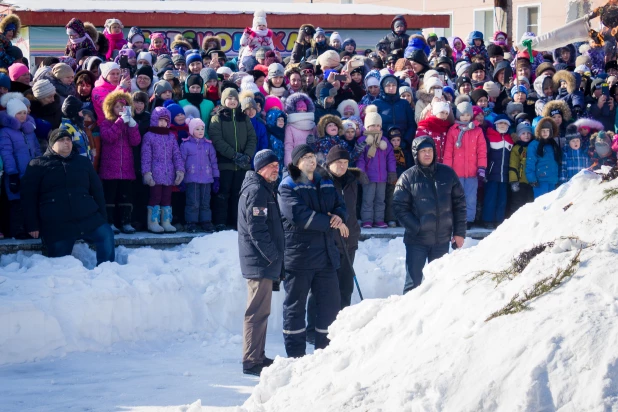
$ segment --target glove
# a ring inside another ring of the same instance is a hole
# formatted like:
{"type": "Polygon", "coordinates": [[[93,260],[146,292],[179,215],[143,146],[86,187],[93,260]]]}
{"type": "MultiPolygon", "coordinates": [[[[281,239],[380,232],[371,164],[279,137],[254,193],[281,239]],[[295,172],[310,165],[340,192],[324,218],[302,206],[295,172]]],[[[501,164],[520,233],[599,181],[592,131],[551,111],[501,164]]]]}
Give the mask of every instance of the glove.
{"type": "Polygon", "coordinates": [[[236,152],[233,157],[232,159],[235,164],[240,167],[242,167],[242,160],[243,154],[239,152],[236,152]]]}
{"type": "Polygon", "coordinates": [[[518,192],[520,190],[519,183],[520,182],[515,182],[511,183],[511,188],[513,192],[518,192]]]}
{"type": "Polygon", "coordinates": [[[14,194],[18,194],[20,191],[20,179],[19,174],[10,174],[12,175],[8,175],[9,183],[9,188],[10,192],[14,194]]]}
{"type": "Polygon", "coordinates": [[[315,144],[316,140],[315,136],[312,134],[307,135],[306,144],[311,145],[315,144]]]}
{"type": "Polygon", "coordinates": [[[128,122],[132,119],[130,114],[127,112],[128,113],[123,113],[121,117],[125,124],[126,123],[130,123],[128,122]]]}
{"type": "Polygon", "coordinates": [[[280,291],[280,281],[275,280],[274,282],[273,280],[272,291],[280,291]]]}
{"type": "Polygon", "coordinates": [[[143,174],[143,183],[151,187],[154,187],[156,183],[155,182],[152,176],[152,173],[150,172],[143,174]]]}
{"type": "Polygon", "coordinates": [[[530,186],[534,187],[538,187],[539,186],[538,182],[529,182],[530,186]]]}
{"type": "Polygon", "coordinates": [[[481,179],[485,180],[486,178],[486,172],[485,168],[479,168],[477,172],[477,176],[481,179]]]}
{"type": "Polygon", "coordinates": [[[133,127],[137,126],[137,124],[135,120],[131,117],[128,123],[129,127],[133,128],[133,127]]]}
{"type": "Polygon", "coordinates": [[[237,166],[244,169],[248,169],[250,166],[251,159],[248,155],[237,152],[234,157],[234,161],[237,166]]]}
{"type": "Polygon", "coordinates": [[[214,181],[212,185],[212,191],[215,195],[216,194],[219,192],[220,186],[220,178],[218,177],[214,177],[214,181]]]}
{"type": "Polygon", "coordinates": [[[175,186],[177,186],[181,183],[184,178],[184,172],[180,171],[176,171],[176,177],[174,183],[175,186]]]}
{"type": "Polygon", "coordinates": [[[397,180],[397,173],[395,172],[388,172],[387,175],[387,182],[390,184],[396,184],[397,180]]]}

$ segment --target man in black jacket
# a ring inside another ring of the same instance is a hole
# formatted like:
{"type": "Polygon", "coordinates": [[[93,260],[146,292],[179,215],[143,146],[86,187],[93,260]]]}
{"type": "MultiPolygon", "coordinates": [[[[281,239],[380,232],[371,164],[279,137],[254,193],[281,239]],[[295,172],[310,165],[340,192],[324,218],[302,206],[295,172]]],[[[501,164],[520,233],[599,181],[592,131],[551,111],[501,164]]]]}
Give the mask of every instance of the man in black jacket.
{"type": "Polygon", "coordinates": [[[464,191],[457,175],[450,167],[435,162],[435,143],[429,135],[415,138],[412,145],[412,152],[415,162],[415,166],[407,170],[400,176],[395,189],[393,201],[393,209],[399,221],[405,228],[404,243],[406,247],[406,280],[404,288],[404,294],[420,285],[423,277],[423,268],[427,260],[430,262],[448,253],[451,240],[459,248],[463,247],[466,231],[466,205],[464,191]]]}
{"type": "Polygon", "coordinates": [[[243,373],[259,376],[263,368],[269,366],[273,361],[265,356],[265,340],[273,290],[279,290],[280,277],[283,273],[284,245],[284,235],[279,208],[274,191],[274,184],[278,178],[279,166],[277,156],[273,151],[266,149],[258,152],[253,159],[256,172],[248,171],[241,187],[238,209],[238,232],[239,254],[242,274],[248,284],[248,301],[244,321],[243,373]]]}
{"type": "Polygon", "coordinates": [[[72,144],[72,136],[67,130],[57,129],[50,134],[48,149],[44,155],[35,159],[30,162],[22,179],[21,199],[24,211],[26,229],[33,238],[41,237],[47,248],[47,257],[58,257],[70,255],[76,240],[81,239],[96,246],[97,265],[106,261],[113,262],[115,256],[113,231],[107,221],[104,195],[101,182],[89,159],[79,154],[72,144]]]}

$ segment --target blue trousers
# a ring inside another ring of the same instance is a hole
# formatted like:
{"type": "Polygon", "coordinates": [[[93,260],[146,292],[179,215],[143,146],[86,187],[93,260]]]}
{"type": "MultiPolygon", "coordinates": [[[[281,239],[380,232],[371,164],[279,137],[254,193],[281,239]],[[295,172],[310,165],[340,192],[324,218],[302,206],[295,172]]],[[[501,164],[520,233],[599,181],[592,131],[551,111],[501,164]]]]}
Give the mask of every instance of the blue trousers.
{"type": "Polygon", "coordinates": [[[93,231],[83,236],[71,238],[51,243],[45,242],[48,257],[61,257],[71,255],[73,247],[76,241],[81,239],[90,244],[94,244],[96,249],[97,265],[106,262],[115,262],[115,253],[114,234],[109,224],[103,224],[93,231]]]}
{"type": "Polygon", "coordinates": [[[187,183],[186,186],[186,194],[185,221],[188,223],[198,223],[211,222],[212,218],[212,213],[210,208],[211,190],[211,184],[187,183]]]}
{"type": "Polygon", "coordinates": [[[466,201],[467,217],[467,222],[474,222],[475,220],[477,203],[478,177],[464,178],[460,177],[459,179],[464,191],[466,201]]]}
{"type": "Polygon", "coordinates": [[[405,244],[406,250],[406,277],[403,294],[404,294],[417,287],[421,284],[423,277],[423,269],[426,263],[438,259],[448,253],[449,249],[449,242],[445,243],[428,246],[416,244],[405,244]]]}
{"type": "Polygon", "coordinates": [[[538,182],[538,186],[533,188],[534,197],[535,199],[552,191],[556,188],[556,184],[552,183],[538,182]]]}
{"type": "Polygon", "coordinates": [[[484,222],[490,223],[494,222],[499,224],[503,222],[505,217],[507,201],[507,191],[508,183],[504,182],[489,181],[485,183],[484,190],[484,197],[482,218],[484,222]]]}
{"type": "Polygon", "coordinates": [[[329,341],[327,337],[328,328],[335,319],[341,307],[340,302],[340,293],[336,269],[328,269],[323,271],[303,270],[286,270],[284,284],[286,294],[283,305],[283,327],[284,343],[288,357],[303,357],[306,353],[306,327],[305,318],[307,298],[309,291],[314,295],[316,304],[315,335],[315,349],[323,349],[328,345],[329,341]]]}

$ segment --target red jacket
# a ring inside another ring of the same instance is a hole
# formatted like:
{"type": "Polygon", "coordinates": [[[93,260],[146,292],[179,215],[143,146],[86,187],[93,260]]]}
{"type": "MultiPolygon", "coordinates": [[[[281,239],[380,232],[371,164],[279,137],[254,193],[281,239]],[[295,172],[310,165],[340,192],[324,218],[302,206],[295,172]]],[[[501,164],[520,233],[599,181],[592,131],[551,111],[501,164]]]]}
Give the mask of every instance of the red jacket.
{"type": "Polygon", "coordinates": [[[444,148],[446,140],[446,136],[451,123],[447,120],[442,120],[434,116],[431,116],[419,121],[415,137],[430,136],[434,141],[436,148],[436,161],[439,163],[443,163],[444,152],[444,148]]]}
{"type": "Polygon", "coordinates": [[[444,164],[452,167],[460,178],[471,178],[477,176],[478,168],[487,168],[487,145],[481,128],[476,125],[473,129],[464,131],[463,134],[460,147],[456,147],[461,128],[467,129],[467,125],[462,125],[456,122],[449,130],[447,134],[444,152],[444,164]]]}

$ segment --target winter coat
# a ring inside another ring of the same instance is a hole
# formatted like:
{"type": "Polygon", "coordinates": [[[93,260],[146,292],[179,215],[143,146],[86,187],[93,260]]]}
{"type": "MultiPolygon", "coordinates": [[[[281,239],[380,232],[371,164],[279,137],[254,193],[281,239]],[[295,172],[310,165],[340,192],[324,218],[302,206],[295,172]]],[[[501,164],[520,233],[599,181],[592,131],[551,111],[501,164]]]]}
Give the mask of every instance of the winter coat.
{"type": "Polygon", "coordinates": [[[279,205],[283,219],[283,224],[285,236],[285,257],[284,264],[286,270],[337,270],[340,265],[340,255],[336,246],[334,230],[330,225],[331,214],[339,216],[343,221],[348,221],[348,215],[344,201],[336,189],[332,180],[315,172],[313,176],[313,181],[309,181],[296,166],[290,165],[288,169],[289,175],[284,178],[279,187],[279,205]]]}
{"type": "Polygon", "coordinates": [[[595,119],[603,124],[604,130],[609,131],[613,131],[615,127],[616,113],[616,102],[614,108],[610,110],[610,106],[608,101],[604,104],[602,108],[599,108],[597,99],[594,99],[592,103],[588,107],[588,112],[591,118],[595,119]]]}
{"type": "Polygon", "coordinates": [[[214,182],[214,178],[220,176],[217,161],[216,151],[210,140],[203,138],[190,137],[180,145],[180,151],[185,170],[184,183],[195,183],[206,184],[214,182]]]}
{"type": "Polygon", "coordinates": [[[418,147],[421,143],[430,142],[435,149],[435,145],[431,137],[418,138],[413,142],[412,151],[416,165],[404,172],[399,179],[395,188],[392,205],[395,215],[405,229],[404,244],[417,244],[429,246],[449,243],[453,236],[466,237],[466,203],[464,191],[457,175],[453,169],[445,165],[437,163],[435,158],[429,167],[420,166],[418,162],[418,147]]]}
{"type": "Polygon", "coordinates": [[[128,42],[124,39],[124,35],[121,30],[121,32],[117,34],[108,33],[107,29],[104,29],[104,35],[109,42],[109,46],[108,50],[106,54],[106,60],[108,61],[114,57],[114,50],[121,50],[128,42]]]}
{"type": "Polygon", "coordinates": [[[560,180],[561,183],[565,183],[582,170],[590,167],[590,159],[586,151],[581,147],[577,150],[573,150],[568,144],[563,147],[562,162],[560,180]]]}
{"type": "Polygon", "coordinates": [[[562,100],[566,102],[572,112],[582,112],[585,108],[585,100],[583,92],[580,91],[581,75],[577,73],[572,73],[565,70],[560,70],[553,77],[554,84],[559,87],[561,81],[566,81],[566,88],[563,89],[559,88],[556,98],[558,100],[562,100]]]}
{"type": "Polygon", "coordinates": [[[472,178],[477,176],[478,168],[487,168],[487,147],[484,135],[481,128],[477,126],[470,130],[466,129],[468,125],[457,123],[448,130],[446,141],[444,155],[444,164],[453,168],[459,177],[464,178],[472,178]],[[461,133],[462,135],[459,147],[456,146],[461,133]]]}
{"type": "Polygon", "coordinates": [[[238,206],[238,237],[239,259],[243,277],[247,279],[270,279],[274,281],[279,281],[283,274],[285,242],[282,219],[273,184],[269,183],[261,176],[250,170],[245,176],[240,192],[240,198],[238,206]]]}
{"type": "MultiPolygon", "coordinates": [[[[163,134],[158,132],[150,131],[144,135],[141,152],[142,169],[142,174],[151,173],[155,183],[159,185],[173,186],[176,176],[176,172],[180,171],[185,172],[185,166],[175,135],[170,132],[163,134]]],[[[159,118],[156,110],[151,116],[150,127],[157,127],[159,118]]]]}
{"type": "Polygon", "coordinates": [[[543,89],[543,84],[546,78],[552,79],[549,75],[544,74],[539,77],[537,77],[533,84],[534,89],[538,96],[538,98],[535,103],[535,111],[537,116],[542,116],[543,111],[544,107],[549,101],[553,100],[553,96],[545,96],[543,89]]]}
{"type": "Polygon", "coordinates": [[[274,50],[273,38],[273,34],[272,30],[268,29],[265,30],[264,33],[259,33],[251,29],[250,32],[243,32],[243,33],[240,39],[240,46],[243,48],[241,53],[238,58],[238,62],[242,63],[244,58],[250,56],[255,55],[256,50],[262,47],[266,47],[270,49],[270,50],[274,50]]]}
{"type": "Polygon", "coordinates": [[[526,166],[527,153],[528,147],[530,142],[525,143],[520,141],[514,145],[512,150],[510,154],[509,165],[509,183],[516,183],[514,182],[524,183],[528,184],[529,183],[526,177],[526,172],[525,174],[526,166]]]}
{"type": "MultiPolygon", "coordinates": [[[[434,95],[426,92],[423,90],[418,90],[416,93],[416,100],[414,112],[414,119],[417,124],[424,120],[423,116],[424,114],[426,118],[426,109],[431,103],[433,99],[434,95]]],[[[431,112],[429,115],[431,116],[431,112]]]]}
{"type": "MultiPolygon", "coordinates": [[[[41,155],[40,146],[34,132],[35,128],[35,121],[30,115],[24,123],[20,123],[16,118],[7,116],[9,125],[0,129],[0,156],[2,159],[4,171],[5,190],[9,200],[15,200],[20,199],[20,193],[12,193],[9,189],[9,181],[8,176],[17,174],[21,178],[24,174],[29,163],[33,159],[41,155]]],[[[23,181],[21,187],[23,190],[23,181]]]]}
{"type": "Polygon", "coordinates": [[[404,32],[398,36],[394,30],[394,26],[395,22],[399,20],[403,22],[405,28],[407,29],[407,24],[404,17],[400,15],[394,17],[391,23],[391,33],[388,34],[378,42],[376,46],[376,50],[384,50],[387,54],[394,50],[401,49],[405,49],[409,42],[409,35],[404,32]]]}
{"type": "Polygon", "coordinates": [[[223,108],[218,114],[212,117],[209,127],[209,135],[217,152],[218,165],[220,170],[229,170],[236,171],[241,169],[233,162],[235,153],[241,153],[253,158],[257,144],[257,137],[250,118],[243,113],[240,108],[235,109],[223,108]]]}
{"type": "Polygon", "coordinates": [[[488,165],[486,175],[487,181],[504,182],[508,182],[509,178],[510,153],[513,148],[514,144],[512,137],[507,133],[501,134],[492,128],[488,128],[487,133],[487,139],[489,142],[488,159],[488,165]]]}
{"type": "MultiPolygon", "coordinates": [[[[357,161],[357,167],[367,175],[371,183],[385,183],[388,181],[387,177],[388,173],[396,173],[396,163],[392,145],[390,143],[386,137],[382,136],[380,140],[386,143],[386,149],[384,150],[378,147],[374,157],[369,157],[368,152],[371,146],[367,145],[357,161]]],[[[358,141],[362,143],[366,140],[366,136],[361,136],[358,141]]]]}
{"type": "Polygon", "coordinates": [[[285,130],[285,155],[284,160],[286,165],[291,162],[291,154],[293,149],[300,144],[305,144],[307,140],[307,136],[312,135],[317,138],[317,131],[316,124],[314,120],[314,113],[307,112],[305,113],[296,113],[288,114],[288,123],[285,130]]]}
{"type": "MultiPolygon", "coordinates": [[[[213,102],[207,99],[203,99],[198,108],[200,115],[201,120],[205,123],[205,138],[210,138],[208,133],[211,119],[211,114],[215,106],[213,102]]],[[[178,104],[184,109],[187,106],[192,104],[186,99],[180,100],[178,104]]]]}
{"type": "Polygon", "coordinates": [[[447,133],[452,123],[447,120],[443,120],[433,116],[431,116],[419,122],[416,132],[416,137],[429,136],[433,138],[436,150],[436,161],[439,163],[443,163],[444,151],[444,146],[445,148],[447,133]]]}
{"type": "Polygon", "coordinates": [[[414,137],[415,129],[414,113],[409,103],[405,99],[401,99],[399,93],[398,88],[395,94],[390,95],[385,93],[384,88],[385,81],[389,78],[397,80],[393,75],[383,76],[380,82],[380,87],[381,91],[379,97],[372,103],[378,107],[378,112],[382,118],[382,126],[383,130],[389,130],[390,127],[397,126],[401,131],[403,140],[410,146],[414,137]]]}
{"type": "Polygon", "coordinates": [[[103,124],[105,120],[105,115],[103,107],[106,96],[115,91],[124,91],[121,85],[115,86],[110,83],[102,77],[99,77],[95,83],[95,87],[93,88],[91,96],[95,112],[99,126],[103,124]]]}
{"type": "Polygon", "coordinates": [[[45,154],[31,161],[22,180],[21,198],[21,205],[23,209],[26,232],[40,231],[40,235],[44,242],[51,243],[63,240],[83,237],[107,222],[107,218],[102,184],[91,163],[87,158],[81,156],[74,150],[69,156],[65,158],[48,149],[45,154]]]}
{"type": "Polygon", "coordinates": [[[75,58],[78,50],[82,49],[86,49],[90,51],[92,56],[97,54],[95,43],[97,36],[96,28],[92,24],[88,23],[84,24],[78,19],[72,18],[65,27],[75,30],[78,34],[80,41],[73,43],[69,38],[65,50],[65,55],[70,57],[75,58]]]}
{"type": "Polygon", "coordinates": [[[253,118],[249,118],[252,124],[255,131],[256,135],[257,142],[255,151],[256,153],[261,150],[269,148],[269,142],[268,135],[266,127],[263,122],[259,120],[258,115],[253,118]]]}
{"type": "MultiPolygon", "coordinates": [[[[555,156],[555,152],[557,145],[548,144],[544,145],[543,156],[538,156],[537,151],[539,144],[539,140],[535,140],[530,143],[527,151],[526,168],[526,177],[531,184],[537,182],[541,183],[558,184],[560,175],[559,170],[560,166],[556,160],[555,156]]],[[[550,138],[550,142],[555,142],[550,138]]]]}
{"type": "Polygon", "coordinates": [[[39,119],[48,122],[53,130],[60,127],[63,114],[62,113],[62,105],[60,96],[56,94],[53,102],[45,105],[42,105],[32,94],[31,90],[25,95],[31,102],[30,114],[35,120],[39,119]]]}
{"type": "Polygon", "coordinates": [[[310,48],[306,50],[305,55],[305,60],[308,60],[311,56],[315,56],[318,57],[325,52],[331,50],[335,50],[334,48],[329,45],[327,39],[324,44],[318,44],[314,41],[312,41],[312,44],[310,48]]]}

